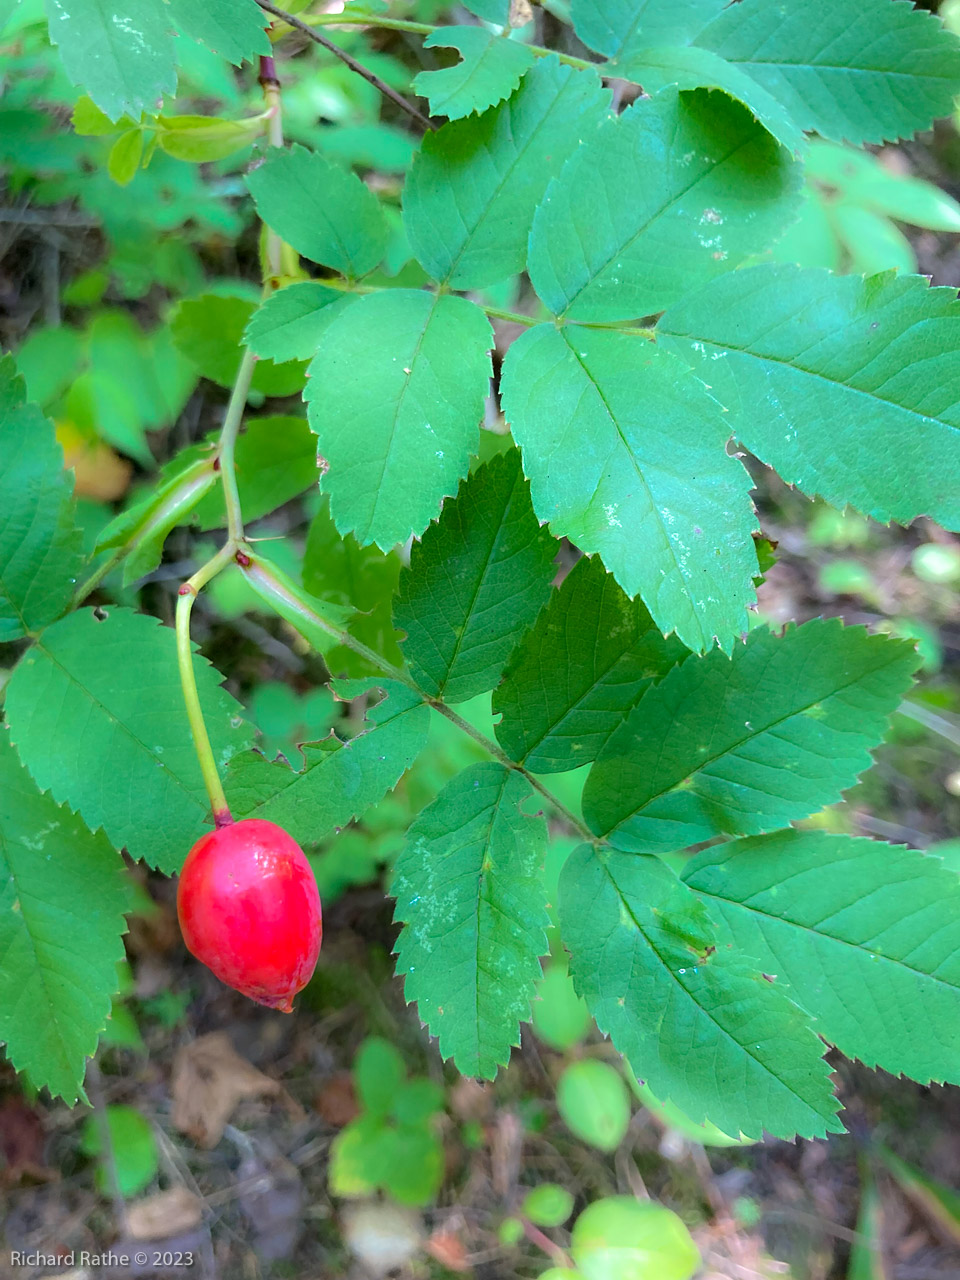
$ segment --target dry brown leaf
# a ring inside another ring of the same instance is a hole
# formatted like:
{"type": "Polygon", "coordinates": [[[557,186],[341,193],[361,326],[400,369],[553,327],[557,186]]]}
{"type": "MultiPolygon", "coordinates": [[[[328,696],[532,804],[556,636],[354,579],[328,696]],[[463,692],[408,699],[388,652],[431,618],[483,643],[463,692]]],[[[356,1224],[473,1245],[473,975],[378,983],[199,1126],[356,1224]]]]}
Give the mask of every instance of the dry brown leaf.
{"type": "Polygon", "coordinates": [[[317,1096],[315,1106],[320,1117],[328,1124],[337,1128],[343,1128],[359,1114],[359,1106],[351,1073],[344,1071],[333,1074],[325,1081],[317,1096]]]}
{"type": "Polygon", "coordinates": [[[79,496],[88,497],[102,501],[113,501],[122,497],[128,489],[133,471],[132,464],[100,441],[86,436],[69,420],[59,420],[56,425],[57,438],[64,453],[64,466],[75,471],[75,493],[79,496]]]}
{"type": "Polygon", "coordinates": [[[528,0],[510,0],[508,15],[508,23],[510,27],[517,28],[525,25],[533,19],[533,9],[528,0]]]}
{"type": "Polygon", "coordinates": [[[11,1186],[25,1176],[42,1182],[59,1177],[56,1171],[45,1166],[43,1159],[44,1149],[44,1133],[40,1116],[20,1098],[8,1097],[0,1105],[0,1156],[2,1160],[0,1167],[0,1182],[11,1186]]]}
{"type": "Polygon", "coordinates": [[[236,1105],[243,1099],[257,1097],[281,1097],[290,1105],[292,1101],[278,1082],[269,1078],[237,1054],[225,1032],[216,1032],[201,1037],[179,1050],[174,1060],[172,1088],[173,1096],[172,1122],[175,1126],[203,1146],[212,1147],[217,1144],[236,1105]]]}
{"type": "Polygon", "coordinates": [[[467,1250],[462,1240],[456,1232],[447,1229],[435,1231],[425,1244],[425,1250],[437,1261],[449,1270],[459,1273],[467,1273],[472,1269],[467,1260],[467,1250]]]}
{"type": "Polygon", "coordinates": [[[136,1240],[157,1240],[184,1233],[200,1224],[202,1217],[202,1201],[185,1187],[178,1186],[145,1198],[130,1205],[127,1211],[127,1226],[130,1237],[136,1240]]]}
{"type": "Polygon", "coordinates": [[[487,1120],[492,1112],[493,1098],[492,1090],[482,1083],[468,1077],[461,1077],[454,1085],[450,1093],[450,1103],[453,1113],[462,1121],[474,1121],[478,1122],[487,1120]]]}

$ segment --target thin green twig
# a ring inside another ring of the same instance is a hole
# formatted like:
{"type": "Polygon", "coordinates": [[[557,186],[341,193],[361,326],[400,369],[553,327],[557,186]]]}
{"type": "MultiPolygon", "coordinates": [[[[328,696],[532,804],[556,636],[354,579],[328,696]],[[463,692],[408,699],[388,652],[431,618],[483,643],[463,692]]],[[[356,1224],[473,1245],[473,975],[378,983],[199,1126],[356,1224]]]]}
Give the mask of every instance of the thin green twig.
{"type": "MultiPolygon", "coordinates": [[[[298,611],[310,625],[324,631],[339,643],[361,656],[384,676],[405,685],[426,703],[476,742],[503,766],[521,774],[528,782],[584,840],[594,844],[599,843],[598,838],[530,772],[525,767],[511,759],[499,746],[443,702],[424,691],[407,670],[394,665],[365,644],[309,608],[302,600],[297,600],[298,611]]],[[[255,549],[248,543],[235,549],[241,553],[238,562],[244,574],[257,572],[258,560],[255,549]]]]}
{"type": "MultiPolygon", "coordinates": [[[[349,14],[345,13],[308,15],[302,19],[302,25],[319,26],[367,26],[425,35],[430,35],[445,28],[436,25],[389,18],[376,14],[349,14]]],[[[526,48],[537,57],[556,55],[561,63],[580,69],[598,69],[603,65],[537,45],[527,44],[526,48]]],[[[261,5],[286,20],[285,16],[258,0],[261,5]]],[[[301,22],[293,22],[293,26],[301,27],[301,22]]]]}
{"type": "Polygon", "coordinates": [[[600,843],[599,839],[564,805],[542,784],[538,778],[523,766],[514,761],[494,742],[441,701],[427,696],[422,690],[418,690],[426,702],[480,745],[503,766],[521,774],[536,791],[542,795],[563,819],[586,841],[593,844],[600,843]]]}
{"type": "Polygon", "coordinates": [[[71,608],[78,608],[109,573],[122,561],[133,547],[127,546],[121,546],[105,559],[76,590],[72,599],[71,608]]]}
{"type": "Polygon", "coordinates": [[[532,326],[540,322],[530,315],[494,307],[482,306],[483,310],[488,317],[526,326],[532,326]]]}
{"type": "MultiPolygon", "coordinates": [[[[433,130],[437,128],[436,123],[425,116],[411,103],[378,76],[328,38],[313,30],[308,22],[275,6],[267,0],[256,0],[262,9],[303,34],[326,49],[369,83],[414,119],[426,130],[433,130]]],[[[327,25],[317,21],[314,25],[327,25]]]]}

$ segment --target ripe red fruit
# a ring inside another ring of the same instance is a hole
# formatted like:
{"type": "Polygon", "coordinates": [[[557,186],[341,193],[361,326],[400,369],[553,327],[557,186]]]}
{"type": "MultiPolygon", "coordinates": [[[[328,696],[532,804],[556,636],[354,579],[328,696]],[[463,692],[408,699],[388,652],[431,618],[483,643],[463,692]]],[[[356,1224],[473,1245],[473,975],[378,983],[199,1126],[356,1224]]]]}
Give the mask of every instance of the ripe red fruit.
{"type": "Polygon", "coordinates": [[[187,856],[178,885],[177,910],[183,936],[189,951],[224,982],[259,1003],[290,1013],[293,1008],[293,997],[308,983],[316,965],[322,941],[322,919],[319,892],[309,863],[299,845],[280,826],[265,820],[245,819],[209,832],[200,838],[187,856]]]}

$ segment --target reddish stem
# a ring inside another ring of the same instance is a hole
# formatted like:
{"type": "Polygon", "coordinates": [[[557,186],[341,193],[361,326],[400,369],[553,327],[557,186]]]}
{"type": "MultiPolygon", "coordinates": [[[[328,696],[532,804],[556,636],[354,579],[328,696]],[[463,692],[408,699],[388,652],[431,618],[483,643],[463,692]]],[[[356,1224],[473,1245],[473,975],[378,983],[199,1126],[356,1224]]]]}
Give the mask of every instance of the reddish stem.
{"type": "Polygon", "coordinates": [[[280,83],[277,75],[274,57],[272,55],[260,56],[259,63],[259,83],[266,88],[267,85],[278,86],[280,83]]]}

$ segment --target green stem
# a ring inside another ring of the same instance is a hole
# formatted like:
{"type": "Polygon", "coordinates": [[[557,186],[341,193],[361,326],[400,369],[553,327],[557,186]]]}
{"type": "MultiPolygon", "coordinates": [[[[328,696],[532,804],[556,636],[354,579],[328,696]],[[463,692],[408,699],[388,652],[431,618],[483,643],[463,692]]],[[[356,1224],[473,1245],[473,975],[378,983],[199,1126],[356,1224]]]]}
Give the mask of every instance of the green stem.
{"type": "Polygon", "coordinates": [[[502,309],[494,307],[483,306],[482,308],[486,315],[493,319],[498,319],[523,325],[529,327],[540,323],[535,318],[525,314],[502,309]]]}
{"type": "MultiPolygon", "coordinates": [[[[600,843],[597,837],[528,770],[510,758],[499,746],[443,702],[425,692],[405,669],[395,666],[372,649],[307,606],[301,597],[296,602],[296,607],[307,623],[324,631],[339,643],[361,656],[385,676],[406,686],[431,707],[480,745],[493,758],[505,767],[521,774],[528,782],[584,840],[594,844],[600,843]]],[[[256,551],[247,544],[235,549],[243,554],[237,557],[243,573],[256,574],[258,564],[256,551]]],[[[264,600],[268,597],[258,592],[264,600]]]]}
{"type": "Polygon", "coordinates": [[[954,720],[941,715],[923,704],[915,702],[906,698],[898,707],[899,713],[912,719],[938,735],[956,747],[960,747],[960,725],[954,720]]]}
{"type": "MultiPolygon", "coordinates": [[[[312,26],[368,26],[425,35],[430,35],[439,30],[443,30],[442,26],[389,18],[374,14],[360,15],[349,15],[345,13],[332,14],[306,15],[300,19],[304,24],[312,26]]],[[[537,57],[544,57],[553,54],[558,57],[561,63],[581,69],[598,69],[602,64],[560,53],[542,46],[529,44],[525,47],[537,57]]]]}
{"type": "Polygon", "coordinates": [[[619,322],[605,322],[571,321],[583,328],[606,330],[613,331],[633,336],[638,336],[654,342],[657,338],[656,329],[626,325],[619,322]]]}
{"type": "Polygon", "coordinates": [[[227,516],[228,539],[235,543],[241,541],[244,537],[242,511],[237,484],[235,465],[235,445],[247,399],[257,358],[248,347],[244,352],[231,394],[218,445],[218,458],[227,516]]]}
{"type": "MultiPolygon", "coordinates": [[[[648,327],[632,326],[621,321],[597,322],[576,320],[566,321],[563,316],[552,318],[559,321],[561,325],[574,324],[582,328],[608,330],[643,338],[649,341],[655,341],[657,337],[656,329],[648,327]]],[[[540,319],[525,313],[484,305],[478,302],[476,304],[488,317],[529,327],[542,323],[550,323],[551,317],[540,319]]],[[[390,286],[371,285],[349,281],[343,278],[324,278],[321,282],[325,287],[347,293],[366,295],[388,291],[390,286]]]]}
{"type": "Polygon", "coordinates": [[[232,819],[213,753],[199,698],[190,637],[190,621],[194,600],[201,589],[217,574],[234,560],[237,547],[231,538],[224,546],[188,580],[181,585],[177,603],[175,628],[179,672],[189,724],[206,790],[210,799],[215,825],[219,827],[231,824],[232,819]]]}
{"type": "Polygon", "coordinates": [[[587,842],[594,844],[602,843],[597,837],[531,773],[523,766],[514,761],[494,742],[470,724],[440,700],[433,699],[418,690],[426,702],[489,752],[492,757],[505,767],[521,774],[536,791],[542,795],[563,819],[587,842]]]}
{"type": "Polygon", "coordinates": [[[357,25],[372,26],[417,34],[428,35],[438,29],[435,25],[404,20],[387,18],[376,15],[350,15],[341,13],[337,14],[304,15],[302,20],[310,26],[344,25],[357,25]]]}
{"type": "Polygon", "coordinates": [[[102,562],[98,568],[79,586],[74,594],[71,608],[77,608],[98,587],[101,582],[125,557],[131,548],[121,546],[102,562]]]}

